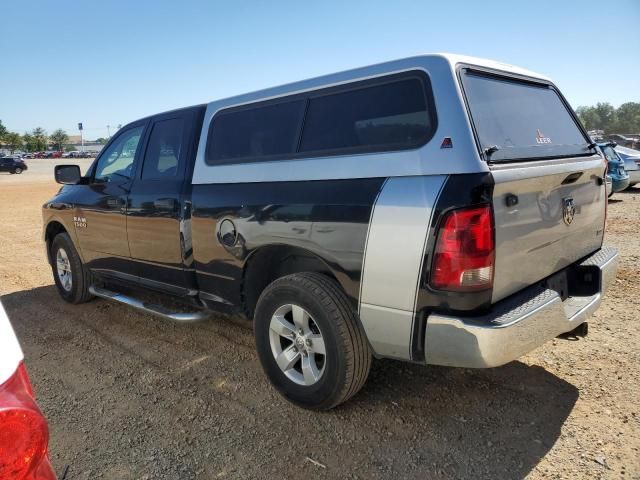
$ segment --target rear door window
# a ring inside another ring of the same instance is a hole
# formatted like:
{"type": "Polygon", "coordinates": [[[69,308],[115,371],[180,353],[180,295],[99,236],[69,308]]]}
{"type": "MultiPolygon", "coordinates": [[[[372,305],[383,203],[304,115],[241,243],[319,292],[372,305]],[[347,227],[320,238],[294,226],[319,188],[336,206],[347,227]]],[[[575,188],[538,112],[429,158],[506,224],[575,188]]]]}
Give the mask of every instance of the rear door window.
{"type": "Polygon", "coordinates": [[[555,89],[549,85],[532,83],[515,79],[478,73],[473,71],[464,71],[463,76],[463,85],[468,105],[479,142],[486,157],[491,162],[515,160],[525,160],[589,154],[588,142],[565,104],[555,89]]]}
{"type": "Polygon", "coordinates": [[[176,177],[178,173],[182,147],[182,142],[184,131],[184,121],[182,117],[178,117],[170,119],[158,121],[154,124],[146,151],[143,166],[142,175],[142,179],[160,179],[176,177]]]}

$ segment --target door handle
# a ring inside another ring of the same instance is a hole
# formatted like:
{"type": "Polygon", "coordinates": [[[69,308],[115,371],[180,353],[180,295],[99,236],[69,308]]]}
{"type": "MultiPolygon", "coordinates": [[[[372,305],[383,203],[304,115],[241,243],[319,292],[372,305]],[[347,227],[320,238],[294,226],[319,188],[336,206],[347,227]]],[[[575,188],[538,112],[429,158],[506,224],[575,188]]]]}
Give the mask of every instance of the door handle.
{"type": "Polygon", "coordinates": [[[153,202],[155,208],[159,209],[168,210],[173,210],[176,208],[176,204],[177,204],[176,200],[172,198],[167,198],[163,199],[158,199],[153,202]]]}
{"type": "Polygon", "coordinates": [[[570,174],[563,180],[561,184],[564,185],[575,183],[583,174],[583,172],[575,172],[571,174],[570,174]]]}

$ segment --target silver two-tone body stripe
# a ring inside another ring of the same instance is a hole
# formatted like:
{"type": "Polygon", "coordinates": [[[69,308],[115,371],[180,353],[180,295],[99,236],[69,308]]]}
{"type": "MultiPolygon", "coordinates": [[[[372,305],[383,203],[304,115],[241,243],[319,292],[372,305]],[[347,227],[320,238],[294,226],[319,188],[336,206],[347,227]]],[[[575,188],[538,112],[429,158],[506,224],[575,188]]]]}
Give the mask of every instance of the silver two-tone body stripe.
{"type": "Polygon", "coordinates": [[[435,204],[447,177],[446,175],[398,177],[389,178],[384,184],[373,208],[364,256],[359,306],[359,315],[369,341],[375,353],[380,356],[407,360],[411,358],[411,335],[415,314],[415,305],[427,237],[435,204]]]}

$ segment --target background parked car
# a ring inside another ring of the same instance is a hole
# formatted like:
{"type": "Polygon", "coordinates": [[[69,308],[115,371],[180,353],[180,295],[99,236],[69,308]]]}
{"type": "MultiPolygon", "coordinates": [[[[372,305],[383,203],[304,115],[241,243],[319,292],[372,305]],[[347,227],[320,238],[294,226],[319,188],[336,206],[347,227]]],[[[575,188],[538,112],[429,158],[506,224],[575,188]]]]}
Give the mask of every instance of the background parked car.
{"type": "Polygon", "coordinates": [[[630,182],[629,175],[625,170],[624,166],[624,162],[617,153],[614,148],[617,145],[613,142],[601,143],[597,145],[608,163],[607,177],[610,177],[612,182],[612,191],[608,194],[610,196],[617,192],[624,190],[628,187],[630,182]]]}
{"type": "Polygon", "coordinates": [[[611,134],[606,136],[610,142],[614,142],[618,145],[623,146],[629,148],[634,148],[638,146],[638,139],[634,136],[630,136],[619,134],[611,134]]]}
{"type": "Polygon", "coordinates": [[[95,157],[95,152],[93,152],[87,151],[83,152],[75,150],[74,151],[70,151],[63,154],[62,157],[65,158],[88,158],[95,157]]]}
{"type": "Polygon", "coordinates": [[[48,457],[48,448],[49,434],[48,425],[35,400],[33,390],[23,360],[23,354],[15,334],[3,308],[0,303],[0,479],[56,480],[56,477],[48,457]]]}
{"type": "Polygon", "coordinates": [[[24,171],[28,169],[27,165],[22,159],[10,156],[0,158],[0,172],[8,172],[12,174],[20,174],[24,171]]]}
{"type": "Polygon", "coordinates": [[[622,146],[616,146],[615,149],[618,154],[625,162],[625,171],[629,174],[630,180],[629,188],[639,183],[640,183],[640,151],[622,146]]]}

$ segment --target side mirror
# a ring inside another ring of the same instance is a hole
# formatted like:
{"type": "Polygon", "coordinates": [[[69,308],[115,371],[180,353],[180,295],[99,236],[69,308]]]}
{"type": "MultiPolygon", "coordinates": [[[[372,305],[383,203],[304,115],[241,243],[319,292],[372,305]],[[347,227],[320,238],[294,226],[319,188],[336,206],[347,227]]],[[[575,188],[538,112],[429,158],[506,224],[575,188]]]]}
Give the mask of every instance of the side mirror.
{"type": "Polygon", "coordinates": [[[55,181],[60,184],[69,185],[73,185],[79,183],[81,179],[81,174],[79,166],[75,165],[56,165],[54,168],[54,173],[55,181]]]}

